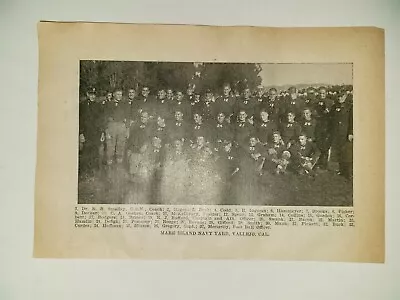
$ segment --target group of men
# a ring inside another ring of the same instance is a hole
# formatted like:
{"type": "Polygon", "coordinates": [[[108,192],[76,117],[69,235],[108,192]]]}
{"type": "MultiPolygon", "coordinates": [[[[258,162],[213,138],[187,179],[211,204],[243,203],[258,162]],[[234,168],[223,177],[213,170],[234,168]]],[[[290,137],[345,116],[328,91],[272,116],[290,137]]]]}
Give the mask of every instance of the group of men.
{"type": "Polygon", "coordinates": [[[80,103],[79,114],[79,125],[80,172],[87,174],[99,168],[116,165],[126,166],[127,173],[134,179],[160,172],[165,164],[184,159],[197,164],[208,162],[218,170],[220,177],[227,181],[236,176],[261,175],[266,172],[277,174],[292,173],[313,176],[328,168],[328,161],[338,162],[338,173],[348,179],[352,178],[353,105],[352,90],[341,87],[330,88],[324,87],[315,88],[311,87],[300,91],[295,87],[291,87],[286,91],[279,91],[273,87],[266,91],[261,85],[254,91],[246,87],[241,94],[232,92],[230,84],[224,84],[216,96],[210,89],[200,94],[194,85],[189,85],[186,91],[167,89],[162,89],[152,92],[147,86],[143,86],[138,93],[135,89],[129,89],[126,94],[119,88],[106,94],[105,98],[100,99],[94,89],[89,90],[86,99],[80,103]]]}

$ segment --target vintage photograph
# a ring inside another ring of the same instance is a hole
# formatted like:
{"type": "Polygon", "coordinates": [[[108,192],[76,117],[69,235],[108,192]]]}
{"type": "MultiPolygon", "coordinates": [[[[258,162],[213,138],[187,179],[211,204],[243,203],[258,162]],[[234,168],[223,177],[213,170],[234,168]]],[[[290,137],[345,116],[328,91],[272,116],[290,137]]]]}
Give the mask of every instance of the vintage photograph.
{"type": "Polygon", "coordinates": [[[82,60],[80,64],[79,101],[79,153],[78,204],[178,204],[306,206],[353,206],[353,65],[344,63],[284,64],[182,62],[109,61],[82,60]]]}

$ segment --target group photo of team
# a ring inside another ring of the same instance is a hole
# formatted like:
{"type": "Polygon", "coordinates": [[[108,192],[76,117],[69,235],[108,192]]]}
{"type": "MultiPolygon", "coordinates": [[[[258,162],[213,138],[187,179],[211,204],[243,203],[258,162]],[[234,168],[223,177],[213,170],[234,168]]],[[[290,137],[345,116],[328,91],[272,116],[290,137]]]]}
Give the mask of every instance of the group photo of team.
{"type": "Polygon", "coordinates": [[[81,61],[80,67],[78,203],[108,204],[245,205],[285,205],[352,206],[353,200],[353,93],[351,64],[266,64],[244,63],[152,62],[105,61],[81,61]]]}

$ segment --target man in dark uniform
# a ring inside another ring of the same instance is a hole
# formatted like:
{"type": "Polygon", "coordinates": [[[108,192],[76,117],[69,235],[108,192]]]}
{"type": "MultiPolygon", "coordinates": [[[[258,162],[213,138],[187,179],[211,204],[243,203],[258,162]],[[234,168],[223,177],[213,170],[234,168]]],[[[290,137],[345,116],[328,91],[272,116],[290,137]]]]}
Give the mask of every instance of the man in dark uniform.
{"type": "Polygon", "coordinates": [[[168,144],[169,144],[170,141],[168,133],[167,123],[165,119],[158,115],[154,125],[151,127],[154,129],[152,133],[153,137],[157,137],[162,141],[163,145],[168,144]]]}
{"type": "Polygon", "coordinates": [[[314,113],[316,122],[315,133],[315,142],[321,154],[317,164],[317,167],[321,170],[327,170],[329,150],[331,145],[331,138],[329,130],[330,119],[331,115],[330,114],[331,100],[327,98],[326,93],[326,88],[322,86],[319,90],[314,107],[314,113]]]}
{"type": "Polygon", "coordinates": [[[127,98],[128,109],[129,111],[127,115],[127,123],[130,127],[136,120],[137,122],[137,117],[138,117],[135,111],[135,105],[136,91],[132,88],[131,87],[128,91],[128,100],[127,98]]]}
{"type": "Polygon", "coordinates": [[[217,113],[221,112],[220,111],[224,112],[225,116],[225,120],[230,123],[234,121],[233,119],[234,115],[234,111],[236,103],[236,98],[232,95],[231,94],[231,89],[230,85],[227,83],[223,85],[223,95],[222,95],[218,97],[217,98],[215,103],[218,108],[219,111],[217,113]]]}
{"type": "Polygon", "coordinates": [[[264,87],[261,85],[260,84],[257,88],[256,93],[254,99],[256,103],[255,106],[255,111],[258,111],[267,107],[268,103],[268,99],[264,93],[264,87]]]}
{"type": "Polygon", "coordinates": [[[190,103],[190,112],[191,112],[190,116],[192,116],[194,111],[198,111],[201,110],[202,104],[201,100],[201,96],[199,92],[195,90],[194,97],[190,103]]]}
{"type": "Polygon", "coordinates": [[[110,107],[113,101],[113,92],[107,91],[106,94],[105,98],[101,101],[101,105],[102,125],[103,123],[101,137],[100,142],[101,140],[101,142],[99,150],[100,164],[100,168],[107,164],[107,157],[106,155],[107,151],[106,134],[105,130],[108,122],[107,115],[107,108],[110,107]]]}
{"type": "Polygon", "coordinates": [[[101,144],[101,136],[104,129],[104,123],[102,105],[96,99],[96,92],[94,87],[87,92],[87,99],[79,104],[79,129],[80,155],[81,153],[80,162],[80,171],[84,172],[91,172],[99,166],[99,151],[101,144]]]}
{"type": "MultiPolygon", "coordinates": [[[[150,90],[148,86],[144,85],[142,88],[141,93],[136,99],[134,107],[134,114],[136,115],[136,119],[138,119],[139,118],[142,111],[147,111],[145,112],[149,113],[149,117],[152,119],[155,117],[151,115],[152,110],[153,111],[154,111],[153,106],[155,105],[155,101],[151,95],[150,94],[150,90]]],[[[133,118],[135,119],[135,115],[133,118]]]]}
{"type": "Polygon", "coordinates": [[[344,159],[344,151],[345,147],[348,142],[352,141],[352,106],[347,99],[349,95],[344,91],[340,91],[338,102],[333,105],[331,111],[331,124],[330,129],[332,140],[332,160],[339,163],[339,174],[349,177],[348,171],[344,167],[342,163],[344,159]]]}
{"type": "Polygon", "coordinates": [[[224,112],[220,111],[217,116],[216,121],[213,122],[212,127],[212,140],[213,146],[215,151],[219,151],[223,148],[222,147],[227,141],[231,141],[234,133],[231,124],[225,121],[226,117],[224,112]]]}
{"type": "Polygon", "coordinates": [[[213,94],[211,90],[209,89],[207,89],[201,105],[203,120],[204,118],[204,122],[209,122],[210,120],[214,120],[216,115],[215,110],[215,99],[213,94]]]}
{"type": "Polygon", "coordinates": [[[302,132],[306,134],[308,141],[313,142],[315,141],[315,131],[317,123],[315,119],[312,117],[312,113],[310,108],[305,108],[303,112],[303,117],[300,124],[302,129],[302,132]]]}
{"type": "Polygon", "coordinates": [[[281,137],[280,133],[277,131],[273,133],[273,142],[267,145],[268,151],[268,155],[264,164],[264,169],[276,174],[281,174],[286,172],[286,169],[289,164],[290,154],[289,155],[285,144],[281,137]]]}
{"type": "Polygon", "coordinates": [[[319,149],[312,142],[308,141],[306,134],[303,133],[299,135],[299,140],[290,147],[289,150],[291,154],[292,161],[291,166],[296,173],[303,175],[305,174],[314,175],[314,167],[319,157],[320,153],[319,149]]]}
{"type": "Polygon", "coordinates": [[[237,111],[245,111],[247,116],[247,120],[251,123],[255,122],[254,121],[253,118],[254,120],[255,107],[256,103],[253,97],[252,97],[250,88],[246,87],[244,90],[243,95],[237,103],[237,111]]]}
{"type": "Polygon", "coordinates": [[[304,97],[304,101],[305,107],[309,107],[312,108],[315,104],[317,97],[316,99],[315,89],[313,87],[309,87],[306,91],[304,97]]]}
{"type": "Polygon", "coordinates": [[[206,140],[208,142],[212,139],[211,135],[210,124],[205,121],[203,116],[204,112],[204,111],[199,108],[191,112],[193,112],[193,121],[191,124],[189,132],[191,133],[191,141],[194,142],[196,137],[201,133],[202,135],[206,140]]]}
{"type": "Polygon", "coordinates": [[[151,114],[155,120],[159,117],[160,117],[165,120],[166,120],[170,117],[169,110],[169,105],[168,101],[166,97],[166,93],[164,89],[160,89],[156,98],[155,101],[154,105],[152,105],[152,109],[151,114]]]}
{"type": "Polygon", "coordinates": [[[302,117],[302,113],[304,108],[304,100],[299,97],[298,96],[298,92],[296,87],[290,87],[289,90],[289,96],[285,98],[285,100],[283,106],[283,111],[282,111],[285,116],[290,112],[296,113],[295,114],[296,118],[299,119],[302,117]]]}
{"type": "Polygon", "coordinates": [[[189,84],[187,89],[185,97],[185,101],[183,102],[190,103],[194,102],[195,98],[195,88],[196,88],[195,84],[191,84],[193,83],[189,84]]]}
{"type": "Polygon", "coordinates": [[[235,123],[234,124],[234,141],[241,147],[242,147],[248,143],[248,137],[251,131],[252,133],[255,129],[254,125],[249,122],[248,121],[248,117],[245,109],[240,109],[238,112],[237,119],[235,123]]]}
{"type": "Polygon", "coordinates": [[[122,163],[124,157],[126,141],[127,141],[129,124],[126,123],[130,115],[129,106],[126,101],[123,101],[123,96],[122,89],[117,88],[114,93],[114,101],[110,102],[106,110],[107,124],[105,132],[106,140],[106,144],[107,152],[106,150],[107,164],[110,165],[113,163],[115,157],[117,163],[122,163]]]}
{"type": "Polygon", "coordinates": [[[168,88],[166,92],[167,100],[168,103],[172,103],[174,100],[174,93],[172,89],[170,88],[168,88]]]}
{"type": "Polygon", "coordinates": [[[175,100],[171,103],[169,103],[171,111],[171,116],[173,116],[176,111],[179,111],[184,114],[182,115],[185,117],[189,116],[191,111],[190,104],[184,96],[182,92],[183,91],[177,90],[175,100]]]}
{"type": "Polygon", "coordinates": [[[292,144],[297,141],[299,135],[300,135],[301,131],[301,127],[297,121],[295,120],[296,116],[294,112],[288,112],[287,115],[287,121],[281,124],[281,128],[282,138],[287,148],[288,147],[289,148],[291,144],[292,144]]]}
{"type": "Polygon", "coordinates": [[[268,110],[268,108],[264,107],[260,109],[259,113],[259,117],[257,117],[255,125],[257,133],[257,137],[260,143],[264,145],[268,143],[272,142],[272,138],[273,134],[277,129],[277,127],[274,121],[270,120],[268,110]]]}
{"type": "Polygon", "coordinates": [[[280,119],[281,107],[280,99],[277,91],[276,88],[270,88],[268,93],[267,104],[268,112],[271,120],[277,125],[280,123],[280,119]]]}
{"type": "Polygon", "coordinates": [[[187,140],[190,136],[191,131],[190,133],[191,128],[190,123],[186,121],[185,117],[181,111],[178,110],[174,112],[174,118],[167,121],[167,135],[171,137],[173,136],[175,140],[176,139],[182,139],[187,140]]]}

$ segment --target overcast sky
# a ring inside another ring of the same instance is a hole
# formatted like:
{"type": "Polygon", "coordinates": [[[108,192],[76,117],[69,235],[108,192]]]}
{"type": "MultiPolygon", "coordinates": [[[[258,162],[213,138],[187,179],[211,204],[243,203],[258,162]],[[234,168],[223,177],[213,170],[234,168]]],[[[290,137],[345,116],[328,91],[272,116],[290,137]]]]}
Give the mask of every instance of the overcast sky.
{"type": "Polygon", "coordinates": [[[330,84],[352,84],[352,64],[329,64],[319,63],[317,64],[262,64],[262,71],[259,73],[263,80],[262,84],[266,86],[271,85],[304,84],[315,84],[319,83],[330,84]]]}

